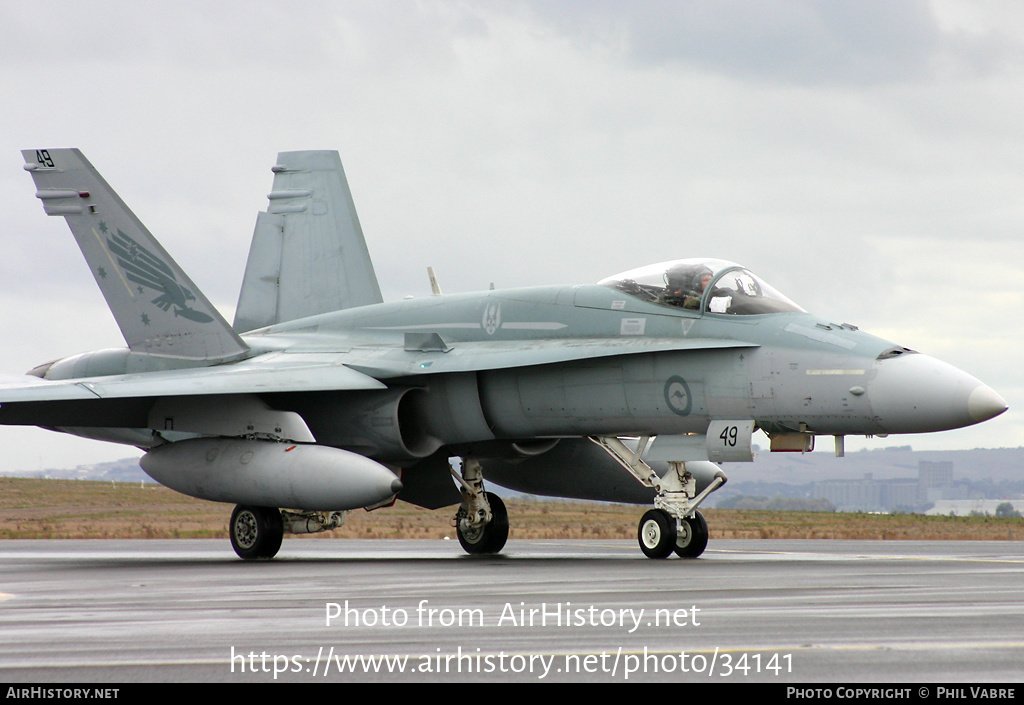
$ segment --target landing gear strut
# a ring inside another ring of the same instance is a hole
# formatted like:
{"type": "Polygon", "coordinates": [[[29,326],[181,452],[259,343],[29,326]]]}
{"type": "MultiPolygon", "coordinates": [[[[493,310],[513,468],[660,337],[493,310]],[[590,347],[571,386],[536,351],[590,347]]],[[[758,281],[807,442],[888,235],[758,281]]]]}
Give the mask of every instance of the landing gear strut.
{"type": "Polygon", "coordinates": [[[484,491],[482,469],[478,460],[471,459],[463,459],[461,477],[452,472],[461,485],[462,502],[453,520],[460,544],[468,554],[490,554],[499,553],[507,541],[509,529],[508,513],[502,500],[495,494],[484,491]]]}
{"type": "Polygon", "coordinates": [[[281,512],[275,508],[239,505],[233,511],[229,525],[229,530],[232,547],[241,558],[248,560],[273,558],[279,550],[282,544],[284,529],[281,512]]]}

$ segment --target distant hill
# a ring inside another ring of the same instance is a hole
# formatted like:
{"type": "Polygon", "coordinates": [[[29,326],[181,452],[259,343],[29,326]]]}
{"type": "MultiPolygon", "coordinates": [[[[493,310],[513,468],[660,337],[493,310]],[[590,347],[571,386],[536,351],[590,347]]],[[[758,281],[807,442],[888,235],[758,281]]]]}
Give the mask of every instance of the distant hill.
{"type": "Polygon", "coordinates": [[[109,480],[120,482],[136,482],[156,483],[142,470],[137,457],[124,459],[88,465],[80,465],[73,468],[53,469],[30,471],[0,472],[0,476],[47,479],[72,479],[104,481],[109,480]]]}

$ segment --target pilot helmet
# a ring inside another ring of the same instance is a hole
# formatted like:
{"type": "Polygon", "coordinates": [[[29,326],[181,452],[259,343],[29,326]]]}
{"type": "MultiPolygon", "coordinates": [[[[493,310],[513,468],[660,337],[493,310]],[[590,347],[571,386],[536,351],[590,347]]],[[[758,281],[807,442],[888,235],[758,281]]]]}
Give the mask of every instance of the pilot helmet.
{"type": "Polygon", "coordinates": [[[701,283],[702,278],[713,274],[712,270],[704,264],[679,264],[671,267],[665,272],[665,280],[668,291],[673,294],[691,293],[700,294],[703,290],[701,283]]]}

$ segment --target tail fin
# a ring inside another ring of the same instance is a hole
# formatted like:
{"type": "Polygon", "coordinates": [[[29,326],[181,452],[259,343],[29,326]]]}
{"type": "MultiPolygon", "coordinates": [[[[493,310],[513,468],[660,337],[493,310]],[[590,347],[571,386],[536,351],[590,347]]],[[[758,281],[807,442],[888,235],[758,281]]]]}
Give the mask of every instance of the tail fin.
{"type": "Polygon", "coordinates": [[[381,302],[382,298],[339,155],[336,151],[281,152],[272,170],[275,175],[268,210],[258,215],[235,317],[234,329],[240,333],[273,324],[337,310],[381,302]]]}
{"type": "Polygon", "coordinates": [[[87,160],[78,149],[22,150],[26,170],[30,172],[47,215],[64,216],[130,349],[134,352],[184,359],[218,362],[241,357],[249,350],[219,313],[87,160]]]}

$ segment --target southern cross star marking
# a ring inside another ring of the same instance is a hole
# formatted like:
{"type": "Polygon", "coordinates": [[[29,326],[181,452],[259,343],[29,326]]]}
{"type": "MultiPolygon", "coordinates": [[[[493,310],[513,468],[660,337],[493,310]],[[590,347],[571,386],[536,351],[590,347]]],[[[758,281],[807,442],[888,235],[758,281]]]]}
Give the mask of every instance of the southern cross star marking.
{"type": "Polygon", "coordinates": [[[107,275],[106,270],[102,267],[98,267],[97,272],[98,276],[102,279],[106,279],[107,275]]]}
{"type": "Polygon", "coordinates": [[[102,233],[106,234],[108,230],[108,227],[104,221],[99,222],[99,229],[102,233]]]}
{"type": "Polygon", "coordinates": [[[144,325],[149,326],[150,324],[150,319],[148,315],[146,314],[142,314],[141,319],[141,320],[144,325]]]}

